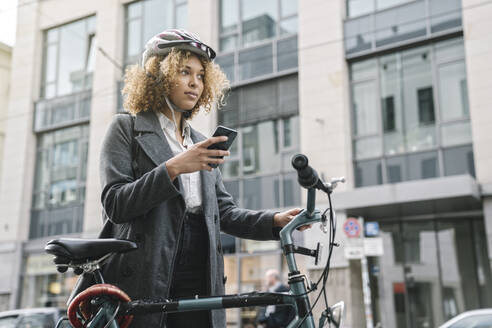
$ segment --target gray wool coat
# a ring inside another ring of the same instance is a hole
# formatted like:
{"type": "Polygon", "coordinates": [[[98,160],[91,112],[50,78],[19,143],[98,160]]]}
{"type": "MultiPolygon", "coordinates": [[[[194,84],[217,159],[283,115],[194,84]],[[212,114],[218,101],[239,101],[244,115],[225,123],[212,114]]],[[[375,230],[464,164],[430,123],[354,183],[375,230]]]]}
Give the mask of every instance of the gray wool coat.
{"type": "MultiPolygon", "coordinates": [[[[116,285],[125,291],[132,300],[141,299],[161,299],[168,298],[180,230],[182,226],[185,209],[180,176],[173,181],[169,177],[165,163],[173,154],[154,112],[150,111],[137,113],[133,125],[131,115],[119,114],[115,116],[104,139],[100,159],[100,177],[102,188],[101,197],[105,219],[101,237],[112,237],[128,239],[136,242],[139,247],[136,251],[115,255],[104,265],[103,272],[106,282],[116,285]],[[141,176],[134,176],[131,161],[136,160],[141,176]],[[138,147],[137,158],[132,159],[132,142],[136,142],[138,147]]],[[[238,208],[224,186],[219,168],[211,171],[200,171],[202,190],[202,202],[209,239],[209,287],[212,295],[223,295],[225,281],[223,256],[220,238],[220,231],[242,238],[261,240],[271,240],[278,239],[278,229],[272,229],[274,211],[255,211],[238,208]]],[[[136,317],[130,327],[164,327],[165,315],[156,314],[136,317]]],[[[225,310],[212,310],[212,327],[226,327],[225,310]]],[[[191,128],[191,138],[195,144],[207,138],[191,128]]]]}

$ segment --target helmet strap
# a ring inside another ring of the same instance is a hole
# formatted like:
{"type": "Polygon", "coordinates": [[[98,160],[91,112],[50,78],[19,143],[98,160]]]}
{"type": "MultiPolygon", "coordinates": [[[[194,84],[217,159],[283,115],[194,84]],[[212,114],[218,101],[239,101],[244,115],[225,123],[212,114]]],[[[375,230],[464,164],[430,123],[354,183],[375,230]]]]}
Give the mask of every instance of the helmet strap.
{"type": "Polygon", "coordinates": [[[173,118],[173,122],[176,130],[178,130],[177,124],[174,113],[175,111],[183,113],[183,115],[185,118],[189,118],[191,115],[192,111],[190,110],[185,110],[180,108],[171,101],[170,100],[166,95],[165,98],[164,96],[167,105],[171,111],[172,116],[173,118]]]}

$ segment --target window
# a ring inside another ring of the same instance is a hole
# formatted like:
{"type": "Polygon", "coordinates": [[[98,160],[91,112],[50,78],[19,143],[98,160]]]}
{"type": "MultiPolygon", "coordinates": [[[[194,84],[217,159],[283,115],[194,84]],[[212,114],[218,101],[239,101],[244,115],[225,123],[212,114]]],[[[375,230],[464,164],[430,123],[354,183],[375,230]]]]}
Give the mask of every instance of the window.
{"type": "Polygon", "coordinates": [[[238,136],[230,149],[231,155],[221,168],[226,188],[240,206],[253,209],[277,208],[287,206],[292,206],[300,203],[300,189],[296,181],[296,176],[290,164],[292,156],[299,151],[298,85],[297,75],[291,75],[276,79],[257,83],[233,89],[226,100],[226,106],[219,111],[219,124],[238,129],[238,136]]]}
{"type": "Polygon", "coordinates": [[[430,124],[434,123],[435,118],[434,117],[434,103],[432,91],[432,87],[422,88],[417,90],[418,105],[419,119],[420,124],[430,124]]]}
{"type": "Polygon", "coordinates": [[[392,7],[397,6],[404,3],[412,1],[413,0],[347,0],[347,17],[354,17],[371,13],[377,11],[392,7]]]}
{"type": "Polygon", "coordinates": [[[40,134],[38,140],[33,199],[32,209],[31,238],[46,236],[51,234],[76,232],[81,226],[81,222],[76,221],[82,219],[82,213],[85,196],[85,181],[86,177],[89,125],[81,125],[73,127],[66,128],[40,134]]]}
{"type": "Polygon", "coordinates": [[[473,157],[463,45],[461,39],[453,39],[435,44],[402,51],[351,64],[351,82],[353,134],[354,170],[357,186],[366,186],[437,177],[458,174],[475,174],[474,170],[473,157]],[[438,73],[433,76],[433,71],[438,73]]]}
{"type": "MultiPolygon", "coordinates": [[[[445,321],[466,310],[491,307],[492,278],[485,245],[486,239],[482,217],[459,216],[452,219],[437,218],[430,220],[407,220],[403,218],[379,220],[380,236],[383,241],[385,255],[368,261],[371,280],[371,291],[375,308],[374,324],[384,327],[438,327],[445,321]],[[390,315],[384,315],[383,311],[389,312],[390,315]],[[382,290],[389,291],[384,293],[377,293],[382,290]]],[[[483,327],[489,327],[485,322],[483,327]]],[[[460,325],[456,327],[469,327],[460,325]]]]}
{"type": "Polygon", "coordinates": [[[394,98],[393,96],[389,96],[387,97],[383,97],[382,100],[383,122],[383,128],[384,132],[391,132],[395,131],[395,111],[394,98]]]}
{"type": "Polygon", "coordinates": [[[344,23],[344,39],[346,55],[352,58],[374,51],[381,47],[398,46],[402,43],[407,43],[424,38],[431,38],[437,33],[454,33],[462,28],[461,10],[461,0],[347,0],[347,18],[344,23]]]}
{"type": "Polygon", "coordinates": [[[156,34],[170,28],[182,28],[186,29],[188,12],[186,0],[140,0],[142,1],[133,2],[126,6],[126,42],[124,56],[125,65],[139,63],[140,57],[145,45],[144,43],[156,34]]]}
{"type": "Polygon", "coordinates": [[[82,91],[92,89],[92,75],[94,68],[94,63],[97,41],[96,43],[95,29],[96,19],[94,15],[62,26],[50,29],[45,32],[44,43],[43,68],[43,76],[41,86],[41,98],[47,99],[70,94],[82,91]]]}
{"type": "Polygon", "coordinates": [[[297,0],[221,0],[219,6],[220,16],[219,31],[220,36],[219,49],[221,53],[216,60],[226,73],[231,82],[242,81],[283,71],[297,68],[297,0]]]}
{"type": "Polygon", "coordinates": [[[221,36],[220,41],[220,51],[226,51],[231,50],[238,46],[246,47],[263,40],[270,39],[282,35],[297,33],[297,0],[220,0],[220,26],[219,28],[221,36]]]}
{"type": "Polygon", "coordinates": [[[97,45],[97,39],[95,33],[96,18],[93,16],[45,31],[43,61],[43,70],[41,82],[40,99],[35,105],[34,131],[39,132],[89,121],[90,117],[90,110],[92,81],[97,45]]]}
{"type": "MultiPolygon", "coordinates": [[[[124,64],[125,69],[129,65],[140,64],[141,56],[145,46],[145,42],[158,33],[170,28],[180,28],[187,29],[188,11],[187,0],[140,0],[127,5],[125,9],[125,29],[124,64]]],[[[123,97],[121,93],[123,86],[123,81],[117,81],[116,89],[117,99],[117,112],[124,112],[123,103],[123,97]]]]}
{"type": "Polygon", "coordinates": [[[299,124],[297,115],[285,118],[274,119],[244,126],[238,129],[239,135],[231,148],[231,157],[221,166],[225,187],[233,196],[236,202],[245,208],[254,209],[277,208],[296,205],[300,203],[300,191],[296,181],[296,176],[290,167],[291,157],[299,150],[299,124]]]}
{"type": "Polygon", "coordinates": [[[29,238],[36,238],[82,231],[88,146],[88,141],[92,82],[97,46],[95,15],[44,31],[43,71],[41,82],[41,99],[36,103],[33,129],[37,139],[36,160],[33,188],[30,229],[29,238]]]}

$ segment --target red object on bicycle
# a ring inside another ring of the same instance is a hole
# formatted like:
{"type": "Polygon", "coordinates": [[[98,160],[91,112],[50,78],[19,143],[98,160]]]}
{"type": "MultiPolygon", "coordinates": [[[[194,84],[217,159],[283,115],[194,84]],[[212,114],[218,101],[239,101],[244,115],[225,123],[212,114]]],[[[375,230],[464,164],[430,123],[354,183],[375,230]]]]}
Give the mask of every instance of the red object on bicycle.
{"type": "MultiPolygon", "coordinates": [[[[86,320],[92,319],[93,315],[90,302],[92,298],[102,296],[109,296],[122,302],[127,302],[131,301],[130,297],[123,291],[114,285],[108,284],[96,284],[83,291],[73,299],[68,308],[67,312],[71,325],[75,328],[82,328],[86,326],[77,316],[78,312],[86,320]]],[[[130,324],[133,318],[132,314],[131,315],[121,316],[116,318],[120,327],[121,328],[127,328],[130,324]]]]}

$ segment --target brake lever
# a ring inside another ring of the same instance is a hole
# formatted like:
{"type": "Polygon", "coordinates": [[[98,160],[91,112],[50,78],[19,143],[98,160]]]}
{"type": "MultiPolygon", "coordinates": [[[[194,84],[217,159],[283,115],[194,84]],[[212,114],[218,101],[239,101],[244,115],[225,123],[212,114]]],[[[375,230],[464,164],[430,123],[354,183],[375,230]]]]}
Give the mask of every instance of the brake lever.
{"type": "Polygon", "coordinates": [[[345,177],[340,177],[336,178],[332,178],[329,183],[324,183],[324,187],[327,192],[330,193],[336,188],[339,183],[345,183],[346,181],[345,177]]]}
{"type": "Polygon", "coordinates": [[[328,231],[327,226],[327,222],[328,220],[326,219],[326,215],[323,215],[322,218],[320,226],[321,231],[326,234],[328,231]]]}
{"type": "MultiPolygon", "coordinates": [[[[322,215],[322,217],[320,227],[321,231],[326,234],[328,231],[327,223],[328,221],[326,215],[322,215]]],[[[332,209],[333,213],[333,216],[336,223],[336,213],[334,209],[332,209]]]]}

